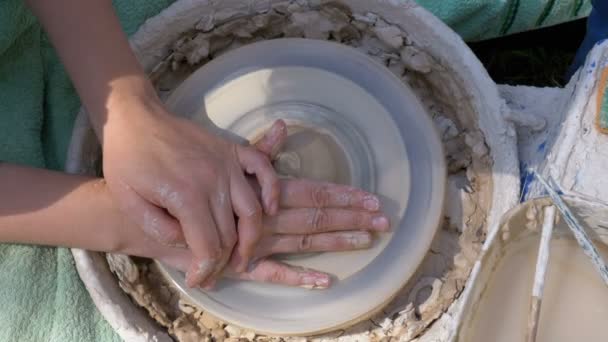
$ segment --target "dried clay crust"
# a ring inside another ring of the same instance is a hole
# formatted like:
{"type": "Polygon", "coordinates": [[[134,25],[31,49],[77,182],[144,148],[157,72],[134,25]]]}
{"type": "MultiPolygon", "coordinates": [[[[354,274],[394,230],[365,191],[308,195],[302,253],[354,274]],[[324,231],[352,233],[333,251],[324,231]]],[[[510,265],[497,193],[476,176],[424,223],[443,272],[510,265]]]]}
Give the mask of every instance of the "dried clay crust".
{"type": "MultiPolygon", "coordinates": [[[[445,215],[444,220],[425,259],[414,276],[393,301],[378,314],[345,330],[340,330],[326,335],[306,338],[262,336],[220,321],[184,299],[166,281],[152,262],[120,255],[107,255],[107,259],[123,290],[178,341],[280,341],[329,340],[378,341],[392,340],[409,341],[417,338],[444,314],[461,293],[487,233],[486,221],[493,191],[491,176],[492,162],[483,135],[472,118],[474,110],[458,80],[449,70],[414,41],[398,25],[388,22],[374,13],[353,13],[345,6],[335,3],[296,1],[286,1],[274,4],[271,10],[252,15],[225,20],[216,16],[202,17],[198,24],[174,42],[172,51],[154,70],[151,76],[161,96],[165,96],[196,69],[227,51],[259,40],[286,37],[301,37],[334,41],[351,46],[366,53],[383,64],[405,83],[410,85],[432,116],[443,140],[449,170],[445,215]]],[[[226,12],[226,17],[236,17],[226,12]]]]}

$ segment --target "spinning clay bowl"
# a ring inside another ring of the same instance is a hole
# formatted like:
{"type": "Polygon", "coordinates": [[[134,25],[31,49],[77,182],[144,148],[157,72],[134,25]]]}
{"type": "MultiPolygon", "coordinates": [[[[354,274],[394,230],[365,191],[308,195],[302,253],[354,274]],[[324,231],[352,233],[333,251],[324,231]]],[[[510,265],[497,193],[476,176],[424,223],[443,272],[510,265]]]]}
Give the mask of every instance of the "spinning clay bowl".
{"type": "MultiPolygon", "coordinates": [[[[334,286],[327,290],[310,290],[227,280],[220,281],[217,291],[205,292],[185,288],[182,274],[163,265],[120,255],[73,251],[79,272],[99,310],[125,340],[186,340],[237,338],[252,340],[280,340],[266,335],[320,335],[317,339],[375,340],[385,337],[443,341],[450,332],[452,314],[489,229],[496,226],[501,214],[517,202],[518,176],[513,128],[501,118],[505,107],[494,84],[464,43],[438,20],[410,1],[255,1],[245,4],[240,1],[179,1],[146,23],[131,40],[134,50],[155,83],[161,97],[172,111],[238,142],[254,141],[279,117],[290,127],[288,141],[274,166],[280,174],[348,184],[378,193],[392,222],[392,233],[378,236],[371,250],[343,253],[322,253],[283,259],[289,263],[329,272],[335,276],[334,286]]],[[[100,164],[99,147],[83,111],[76,121],[67,168],[68,172],[95,174],[100,164]]]]}
{"type": "Polygon", "coordinates": [[[338,278],[328,290],[316,291],[249,282],[227,280],[218,284],[218,290],[207,292],[187,288],[180,272],[161,266],[173,282],[195,303],[219,318],[249,329],[276,335],[310,335],[336,329],[350,322],[357,321],[374,312],[393,297],[412,275],[426,253],[438,225],[444,198],[445,169],[441,144],[432,121],[411,90],[382,65],[356,50],[333,43],[315,40],[280,39],[255,43],[229,52],[199,69],[181,84],[167,99],[166,104],[173,112],[182,114],[205,126],[213,125],[249,140],[254,140],[277,119],[284,119],[292,131],[287,138],[287,147],[278,158],[279,170],[287,171],[287,176],[311,178],[323,181],[344,183],[378,193],[383,199],[393,226],[393,233],[381,236],[370,250],[343,253],[323,253],[287,261],[292,264],[329,273],[338,278]]]}

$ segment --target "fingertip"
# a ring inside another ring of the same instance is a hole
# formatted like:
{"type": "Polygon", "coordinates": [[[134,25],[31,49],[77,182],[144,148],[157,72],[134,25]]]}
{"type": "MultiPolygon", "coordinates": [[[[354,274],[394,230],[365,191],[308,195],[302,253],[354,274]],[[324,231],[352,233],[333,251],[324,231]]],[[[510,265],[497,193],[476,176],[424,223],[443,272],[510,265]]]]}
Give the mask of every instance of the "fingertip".
{"type": "Polygon", "coordinates": [[[378,197],[374,195],[370,194],[363,196],[363,208],[366,210],[374,212],[380,210],[380,201],[378,197]]]}
{"type": "Polygon", "coordinates": [[[286,130],[287,126],[284,120],[282,119],[278,119],[272,124],[277,128],[275,129],[286,130]]]}
{"type": "Polygon", "coordinates": [[[388,231],[390,228],[390,220],[384,215],[378,215],[372,219],[372,226],[375,230],[383,232],[388,231]]]}
{"type": "Polygon", "coordinates": [[[203,282],[212,274],[215,269],[216,265],[216,261],[209,259],[204,259],[197,262],[193,262],[190,267],[190,268],[186,274],[186,285],[190,288],[196,287],[203,282]]]}
{"type": "Polygon", "coordinates": [[[307,272],[300,275],[300,286],[309,289],[328,289],[331,285],[331,278],[328,274],[317,272],[307,272]]]}
{"type": "Polygon", "coordinates": [[[275,147],[283,141],[287,134],[287,126],[284,120],[278,118],[273,124],[268,132],[266,136],[268,139],[269,143],[275,147]]]}

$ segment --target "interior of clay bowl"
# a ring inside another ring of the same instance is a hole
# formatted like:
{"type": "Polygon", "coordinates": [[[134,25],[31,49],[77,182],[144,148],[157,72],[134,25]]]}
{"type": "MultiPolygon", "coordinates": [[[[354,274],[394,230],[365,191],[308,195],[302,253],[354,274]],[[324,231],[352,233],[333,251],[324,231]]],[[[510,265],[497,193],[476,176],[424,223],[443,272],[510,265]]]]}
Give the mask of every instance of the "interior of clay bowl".
{"type": "MultiPolygon", "coordinates": [[[[361,340],[397,337],[405,341],[417,338],[441,341],[432,331],[448,331],[450,315],[444,315],[459,298],[490,227],[495,225],[502,213],[517,201],[518,175],[513,131],[500,117],[502,106],[496,88],[479,63],[461,40],[434,17],[408,2],[390,4],[383,1],[259,1],[250,6],[238,1],[215,3],[178,1],[175,5],[139,31],[143,32],[132,41],[142,62],[151,69],[151,76],[162,98],[166,99],[180,87],[188,77],[201,67],[235,49],[262,40],[291,37],[333,41],[354,48],[375,60],[411,89],[413,95],[433,121],[442,141],[447,167],[447,187],[443,219],[428,252],[413,274],[406,268],[400,276],[409,278],[402,288],[387,305],[362,322],[316,337],[320,340],[342,338],[361,340]]],[[[219,320],[177,289],[158,265],[151,261],[107,254],[108,264],[118,279],[119,286],[161,327],[178,340],[231,337],[252,340],[281,340],[219,320]]],[[[329,153],[323,157],[340,165],[349,165],[347,173],[318,173],[293,166],[307,159],[306,151],[298,150],[297,144],[289,148],[276,168],[287,175],[297,170],[307,176],[354,184],[377,190],[379,185],[369,181],[377,171],[367,157],[374,146],[343,132],[324,121],[328,129],[321,131],[297,117],[298,108],[271,107],[264,112],[290,112],[293,136],[303,132],[317,137],[329,153]],[[348,146],[343,139],[356,141],[348,146]]],[[[91,172],[98,165],[91,156],[98,155],[89,143],[94,135],[84,120],[82,126],[76,130],[70,171],[91,172]]],[[[250,140],[271,121],[266,118],[262,125],[254,119],[228,125],[250,140]]],[[[411,166],[414,159],[408,154],[401,161],[411,166]]],[[[320,119],[332,116],[325,110],[318,110],[320,119]]],[[[111,307],[101,306],[102,312],[113,311],[111,307]]],[[[364,135],[365,129],[355,126],[355,130],[364,135]]],[[[410,185],[402,184],[403,190],[416,183],[411,180],[410,185]]],[[[401,241],[406,245],[414,241],[401,241]]]]}

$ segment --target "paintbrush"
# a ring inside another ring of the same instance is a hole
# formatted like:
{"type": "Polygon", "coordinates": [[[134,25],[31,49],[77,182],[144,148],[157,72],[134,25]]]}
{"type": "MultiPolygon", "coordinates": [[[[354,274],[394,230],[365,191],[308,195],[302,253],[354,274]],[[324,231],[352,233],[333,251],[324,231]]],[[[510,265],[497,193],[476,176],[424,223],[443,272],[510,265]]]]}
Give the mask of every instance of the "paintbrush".
{"type": "MultiPolygon", "coordinates": [[[[583,251],[590,259],[593,265],[606,285],[608,286],[608,268],[598,252],[596,248],[578,220],[571,211],[559,195],[558,191],[551,186],[549,184],[546,180],[535,171],[532,171],[536,177],[543,186],[559,211],[570,229],[579,245],[582,247],[583,251]]],[[[555,183],[550,177],[550,181],[555,185],[555,183]]]]}
{"type": "Polygon", "coordinates": [[[548,267],[550,251],[550,245],[553,229],[555,223],[556,209],[553,205],[544,209],[542,230],[536,266],[533,286],[530,307],[528,315],[528,323],[526,337],[526,342],[535,342],[537,335],[540,314],[545,280],[546,272],[548,267]]]}

